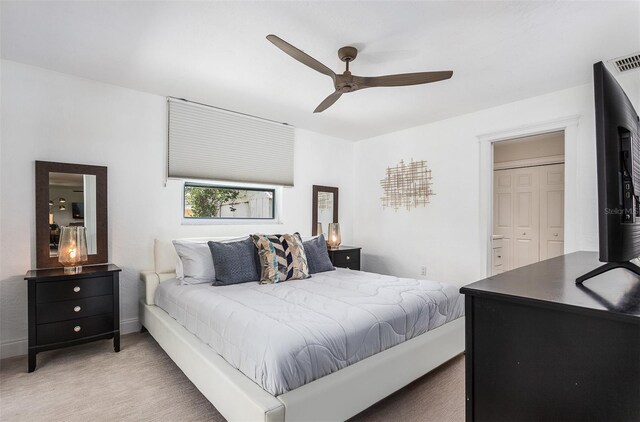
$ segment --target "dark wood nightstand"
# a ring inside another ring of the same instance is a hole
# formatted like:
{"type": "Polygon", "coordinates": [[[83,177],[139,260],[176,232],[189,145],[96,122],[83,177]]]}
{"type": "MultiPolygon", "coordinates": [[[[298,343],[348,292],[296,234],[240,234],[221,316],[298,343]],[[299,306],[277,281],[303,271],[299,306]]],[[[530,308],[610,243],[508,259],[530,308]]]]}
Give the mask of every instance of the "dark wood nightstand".
{"type": "Polygon", "coordinates": [[[119,297],[119,276],[120,268],[112,264],[84,266],[80,274],[65,274],[62,268],[27,271],[25,278],[28,282],[28,371],[33,372],[36,367],[36,354],[43,351],[61,348],[103,339],[113,338],[115,353],[120,351],[119,297]]]}
{"type": "Polygon", "coordinates": [[[361,247],[341,246],[339,248],[334,250],[330,249],[328,251],[330,259],[334,267],[338,267],[350,269],[355,270],[360,270],[360,257],[361,247]]]}

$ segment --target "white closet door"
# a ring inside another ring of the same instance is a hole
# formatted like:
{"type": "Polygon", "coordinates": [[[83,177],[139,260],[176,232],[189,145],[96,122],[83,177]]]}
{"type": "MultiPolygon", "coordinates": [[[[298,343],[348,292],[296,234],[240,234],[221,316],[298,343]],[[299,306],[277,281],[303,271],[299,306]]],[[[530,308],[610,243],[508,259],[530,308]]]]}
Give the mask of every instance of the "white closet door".
{"type": "Polygon", "coordinates": [[[564,251],[564,164],[557,164],[540,167],[540,260],[549,259],[558,256],[563,255],[564,251]]]}
{"type": "Polygon", "coordinates": [[[513,174],[513,170],[500,170],[494,172],[494,195],[493,218],[493,235],[503,236],[501,241],[502,245],[502,250],[501,259],[503,271],[507,271],[512,269],[511,260],[511,254],[513,242],[513,195],[514,189],[513,174]]]}
{"type": "Polygon", "coordinates": [[[512,260],[513,269],[540,261],[539,249],[540,233],[540,223],[539,216],[540,212],[539,171],[538,167],[512,169],[514,186],[513,216],[514,230],[512,260]]]}

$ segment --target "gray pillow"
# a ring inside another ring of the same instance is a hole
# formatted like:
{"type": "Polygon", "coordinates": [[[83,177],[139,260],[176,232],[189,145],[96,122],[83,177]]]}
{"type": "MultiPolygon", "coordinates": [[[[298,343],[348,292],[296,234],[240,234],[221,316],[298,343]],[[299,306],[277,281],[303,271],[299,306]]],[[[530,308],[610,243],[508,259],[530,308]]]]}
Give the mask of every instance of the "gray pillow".
{"type": "Polygon", "coordinates": [[[248,237],[241,241],[224,243],[212,241],[208,242],[212,257],[215,270],[215,280],[213,285],[220,286],[260,280],[260,275],[258,271],[256,263],[257,257],[257,250],[252,240],[248,237]]]}
{"type": "Polygon", "coordinates": [[[326,241],[323,235],[321,235],[313,239],[303,242],[304,249],[306,254],[309,271],[310,274],[335,270],[333,264],[331,263],[327,249],[326,241]]]}

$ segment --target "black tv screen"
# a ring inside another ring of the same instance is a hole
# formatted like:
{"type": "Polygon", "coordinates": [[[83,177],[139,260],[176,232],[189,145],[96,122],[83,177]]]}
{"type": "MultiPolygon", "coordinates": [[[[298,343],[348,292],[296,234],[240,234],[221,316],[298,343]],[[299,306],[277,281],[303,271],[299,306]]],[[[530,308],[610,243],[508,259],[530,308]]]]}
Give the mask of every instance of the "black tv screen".
{"type": "Polygon", "coordinates": [[[640,125],[638,115],[631,102],[612,74],[608,71],[603,63],[599,62],[594,65],[595,111],[597,157],[599,216],[599,244],[600,262],[624,262],[640,256],[640,211],[638,194],[640,196],[640,125]]]}
{"type": "Polygon", "coordinates": [[[72,205],[72,218],[77,219],[84,219],[84,204],[82,203],[73,202],[72,205]]]}

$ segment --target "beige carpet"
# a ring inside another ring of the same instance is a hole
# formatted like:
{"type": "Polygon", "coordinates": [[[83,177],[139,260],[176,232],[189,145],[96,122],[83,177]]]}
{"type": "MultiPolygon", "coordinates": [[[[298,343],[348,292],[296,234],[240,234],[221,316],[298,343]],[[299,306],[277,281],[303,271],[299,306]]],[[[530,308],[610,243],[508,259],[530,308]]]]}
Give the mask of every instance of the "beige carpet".
{"type": "MultiPolygon", "coordinates": [[[[38,354],[38,366],[34,373],[28,374],[26,356],[0,360],[0,421],[224,421],[224,419],[207,400],[190,382],[151,337],[148,333],[123,336],[121,353],[114,354],[111,341],[101,341],[71,348],[46,352],[38,354]]],[[[451,422],[464,420],[464,358],[460,356],[354,417],[353,421],[426,421],[451,422]]]]}

